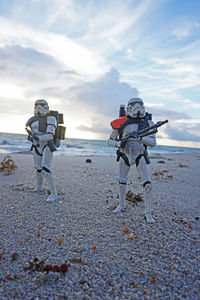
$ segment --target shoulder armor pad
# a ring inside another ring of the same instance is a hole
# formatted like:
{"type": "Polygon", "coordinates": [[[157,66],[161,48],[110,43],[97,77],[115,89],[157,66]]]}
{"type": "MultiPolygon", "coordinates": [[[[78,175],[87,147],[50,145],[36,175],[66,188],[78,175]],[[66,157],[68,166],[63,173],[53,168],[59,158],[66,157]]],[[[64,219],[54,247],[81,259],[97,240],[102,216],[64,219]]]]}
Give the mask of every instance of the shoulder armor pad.
{"type": "Polygon", "coordinates": [[[57,127],[57,121],[55,116],[48,116],[47,119],[47,125],[52,125],[56,127],[57,127]]]}
{"type": "Polygon", "coordinates": [[[122,124],[128,119],[127,116],[123,116],[125,117],[121,117],[112,121],[110,124],[113,129],[119,129],[122,124]]]}
{"type": "Polygon", "coordinates": [[[26,123],[26,127],[31,126],[32,123],[38,120],[39,119],[35,116],[34,116],[30,118],[29,119],[26,123]]]}

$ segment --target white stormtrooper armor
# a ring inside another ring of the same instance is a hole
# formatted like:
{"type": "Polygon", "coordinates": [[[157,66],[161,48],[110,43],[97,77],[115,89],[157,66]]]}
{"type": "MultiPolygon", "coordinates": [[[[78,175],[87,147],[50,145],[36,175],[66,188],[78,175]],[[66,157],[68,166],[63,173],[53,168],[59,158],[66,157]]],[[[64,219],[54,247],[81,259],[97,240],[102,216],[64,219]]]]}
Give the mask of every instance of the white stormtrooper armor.
{"type": "Polygon", "coordinates": [[[109,146],[114,146],[118,148],[118,161],[120,158],[119,167],[119,203],[118,207],[113,211],[116,212],[124,211],[126,206],[125,202],[127,177],[130,169],[130,166],[135,164],[140,177],[143,182],[144,193],[145,207],[145,218],[148,223],[153,223],[155,222],[151,214],[151,190],[152,190],[150,173],[148,165],[149,161],[148,155],[146,149],[147,146],[153,147],[156,145],[156,141],[155,134],[136,139],[129,138],[125,145],[123,145],[123,142],[117,139],[122,138],[130,133],[136,132],[150,126],[154,124],[151,120],[151,115],[145,113],[145,110],[143,102],[140,98],[133,98],[129,100],[126,110],[126,116],[122,117],[111,122],[111,124],[113,131],[108,142],[109,146]]]}
{"type": "Polygon", "coordinates": [[[53,143],[53,140],[57,126],[58,125],[55,116],[49,115],[49,109],[47,101],[43,99],[35,101],[34,117],[30,118],[27,122],[25,127],[30,127],[31,131],[29,136],[32,140],[32,146],[34,161],[34,166],[36,170],[36,186],[35,191],[39,192],[43,191],[43,186],[44,176],[47,181],[50,189],[50,194],[47,201],[55,201],[57,198],[57,193],[53,175],[50,169],[53,156],[53,153],[56,149],[53,143]]]}

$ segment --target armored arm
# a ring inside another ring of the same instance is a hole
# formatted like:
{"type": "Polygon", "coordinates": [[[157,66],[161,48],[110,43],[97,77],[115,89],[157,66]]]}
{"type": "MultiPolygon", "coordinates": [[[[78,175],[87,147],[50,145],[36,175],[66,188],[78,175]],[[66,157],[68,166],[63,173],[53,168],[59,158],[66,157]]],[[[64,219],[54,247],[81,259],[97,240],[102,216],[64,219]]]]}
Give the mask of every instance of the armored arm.
{"type": "Polygon", "coordinates": [[[142,138],[141,137],[141,141],[140,139],[139,142],[147,146],[153,147],[156,146],[157,142],[156,144],[156,139],[155,134],[151,134],[153,135],[146,136],[142,138]]]}
{"type": "MultiPolygon", "coordinates": [[[[155,134],[157,130],[155,128],[155,133],[153,129],[152,132],[152,133],[146,136],[141,137],[139,141],[139,143],[141,143],[147,146],[153,147],[156,146],[156,138],[155,134]]],[[[149,127],[153,126],[155,124],[150,120],[147,122],[149,123],[149,127]]]]}
{"type": "Polygon", "coordinates": [[[117,129],[114,129],[111,134],[109,140],[108,139],[107,144],[114,147],[118,147],[118,149],[121,145],[121,141],[118,141],[117,139],[119,132],[117,129]]]}
{"type": "Polygon", "coordinates": [[[152,147],[156,146],[156,139],[155,135],[158,131],[157,127],[158,128],[162,126],[167,123],[168,123],[168,120],[163,121],[159,121],[155,124],[150,120],[147,122],[149,123],[149,127],[145,128],[147,129],[142,130],[139,132],[137,133],[139,134],[141,138],[140,137],[140,142],[148,146],[152,147]]]}

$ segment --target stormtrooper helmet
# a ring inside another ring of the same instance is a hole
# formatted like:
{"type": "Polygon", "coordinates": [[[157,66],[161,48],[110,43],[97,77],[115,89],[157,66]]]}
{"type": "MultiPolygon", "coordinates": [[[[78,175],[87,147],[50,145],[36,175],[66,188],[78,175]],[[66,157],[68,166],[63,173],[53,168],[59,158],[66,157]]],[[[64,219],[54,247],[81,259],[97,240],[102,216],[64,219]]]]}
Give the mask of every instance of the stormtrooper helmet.
{"type": "Polygon", "coordinates": [[[34,115],[37,116],[45,116],[48,112],[49,114],[49,107],[47,101],[43,99],[38,99],[40,100],[36,100],[34,108],[34,115]]]}
{"type": "Polygon", "coordinates": [[[138,98],[131,98],[128,102],[128,104],[126,108],[126,112],[127,116],[131,116],[129,117],[134,118],[138,117],[141,118],[145,116],[145,109],[144,104],[142,99],[138,98]]]}

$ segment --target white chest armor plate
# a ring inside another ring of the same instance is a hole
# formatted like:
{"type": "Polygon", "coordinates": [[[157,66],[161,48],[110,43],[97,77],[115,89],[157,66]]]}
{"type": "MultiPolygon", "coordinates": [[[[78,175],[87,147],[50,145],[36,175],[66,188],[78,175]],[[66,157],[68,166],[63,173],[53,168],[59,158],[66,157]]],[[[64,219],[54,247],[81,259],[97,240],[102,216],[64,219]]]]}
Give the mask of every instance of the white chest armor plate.
{"type": "MultiPolygon", "coordinates": [[[[130,140],[129,140],[126,145],[125,148],[121,148],[120,151],[126,154],[129,160],[130,165],[135,164],[135,159],[139,156],[137,155],[143,154],[144,150],[144,148],[143,144],[136,141],[130,140]]],[[[138,127],[138,124],[128,124],[124,129],[122,135],[122,137],[126,136],[126,135],[134,132],[137,131],[138,127]]]]}

